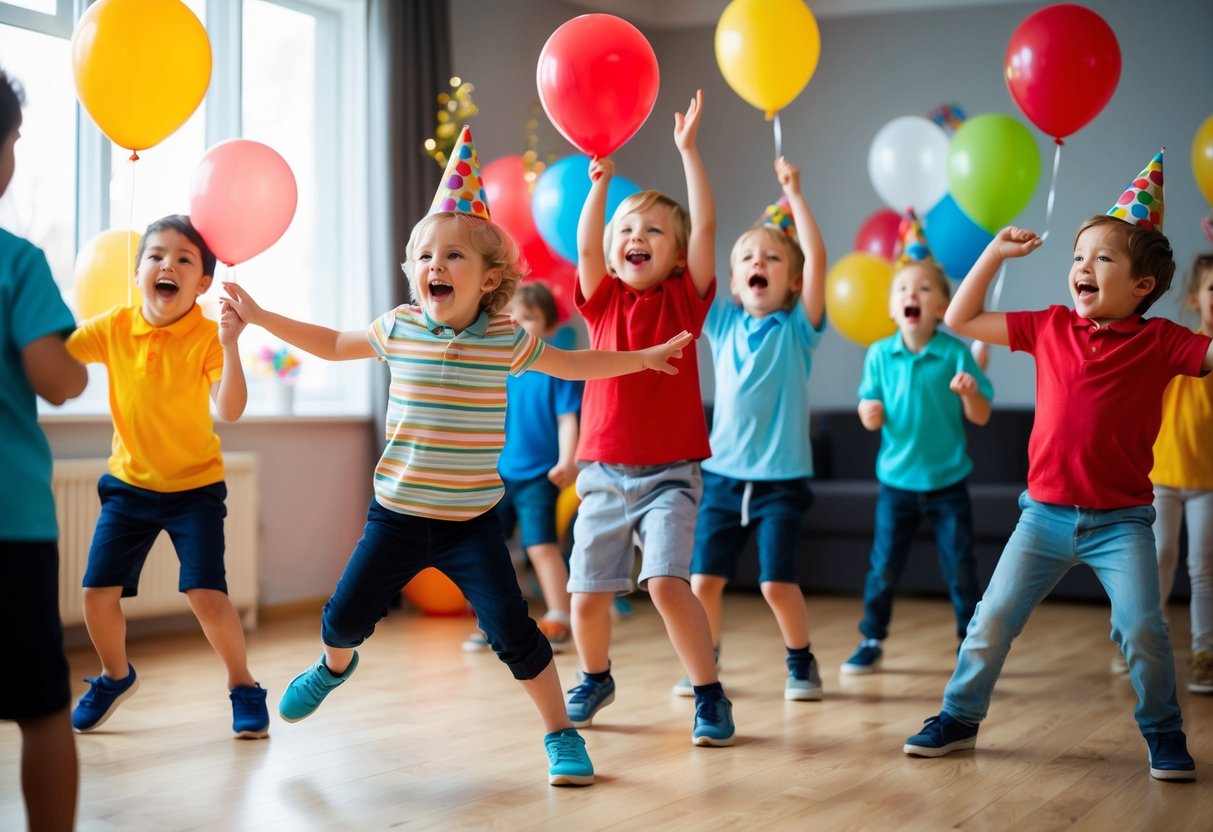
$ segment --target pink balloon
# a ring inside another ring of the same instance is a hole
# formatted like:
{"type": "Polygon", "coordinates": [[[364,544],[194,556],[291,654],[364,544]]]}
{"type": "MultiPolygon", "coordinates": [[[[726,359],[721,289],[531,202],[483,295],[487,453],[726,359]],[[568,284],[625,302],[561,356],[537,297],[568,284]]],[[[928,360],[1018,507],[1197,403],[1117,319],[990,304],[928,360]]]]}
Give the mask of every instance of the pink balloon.
{"type": "Polygon", "coordinates": [[[297,185],[289,165],[276,151],[260,142],[235,138],[215,145],[203,156],[191,180],[190,220],[219,260],[229,266],[243,262],[265,250],[282,236],[291,223],[297,204],[297,185]]]}
{"type": "Polygon", "coordinates": [[[854,249],[880,256],[888,260],[893,260],[899,239],[899,232],[901,217],[895,212],[889,209],[880,209],[869,216],[859,228],[854,243],[854,249]]]}

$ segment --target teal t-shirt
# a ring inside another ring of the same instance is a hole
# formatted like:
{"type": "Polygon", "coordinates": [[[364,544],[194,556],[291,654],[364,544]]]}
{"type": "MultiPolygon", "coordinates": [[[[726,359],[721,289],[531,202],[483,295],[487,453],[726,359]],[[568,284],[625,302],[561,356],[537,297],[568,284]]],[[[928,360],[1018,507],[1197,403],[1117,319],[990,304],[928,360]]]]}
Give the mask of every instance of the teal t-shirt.
{"type": "Polygon", "coordinates": [[[74,328],[74,320],[53,279],[43,252],[27,241],[0,228],[0,456],[3,460],[3,472],[0,476],[0,541],[53,541],[59,537],[51,488],[52,460],[49,444],[37,421],[36,395],[25,373],[20,352],[31,343],[50,334],[68,335],[74,328]]]}
{"type": "Polygon", "coordinates": [[[876,463],[876,477],[882,483],[897,488],[916,491],[932,491],[955,484],[971,473],[972,463],[967,453],[962,401],[948,386],[957,372],[966,371],[976,379],[980,394],[993,401],[993,387],[964,343],[952,335],[938,330],[917,355],[906,348],[900,332],[872,344],[867,351],[858,398],[880,400],[884,405],[885,421],[881,431],[881,444],[876,463]]]}

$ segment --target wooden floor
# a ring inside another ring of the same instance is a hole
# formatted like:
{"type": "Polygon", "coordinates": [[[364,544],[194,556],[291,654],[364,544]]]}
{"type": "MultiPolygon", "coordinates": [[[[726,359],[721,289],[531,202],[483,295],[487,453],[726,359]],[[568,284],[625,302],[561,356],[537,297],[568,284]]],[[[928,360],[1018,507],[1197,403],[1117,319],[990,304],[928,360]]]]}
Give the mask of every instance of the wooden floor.
{"type": "MultiPolygon", "coordinates": [[[[783,652],[772,617],[756,594],[727,597],[722,678],[734,704],[738,738],[733,749],[694,748],[690,743],[692,700],[671,696],[668,689],[681,672],[659,620],[645,600],[615,630],[616,699],[584,733],[598,772],[596,786],[578,789],[548,787],[539,720],[507,669],[491,655],[459,652],[472,621],[393,613],[361,650],[359,671],[312,718],[290,726],[275,717],[267,741],[234,741],[221,668],[200,635],[164,636],[135,641],[130,651],[141,676],[141,689],[99,732],[78,738],[82,779],[80,830],[562,829],[733,829],[1193,830],[1213,828],[1213,699],[1186,693],[1187,612],[1177,606],[1169,614],[1179,638],[1180,692],[1189,740],[1202,781],[1184,784],[1155,782],[1148,775],[1146,747],[1132,719],[1134,696],[1125,678],[1109,676],[1108,612],[1099,606],[1045,604],[1012,650],[976,749],[932,761],[903,756],[900,746],[938,706],[954,660],[951,613],[946,601],[899,600],[882,675],[840,678],[837,668],[857,642],[858,599],[810,598],[816,650],[827,695],[820,703],[783,701],[783,652]]],[[[270,691],[272,713],[285,684],[318,655],[318,613],[265,623],[250,638],[252,668],[270,691]]],[[[0,829],[23,828],[18,782],[19,735],[14,725],[0,722],[0,829]]],[[[98,665],[88,649],[71,651],[77,696],[98,665]]],[[[571,683],[577,659],[570,653],[558,659],[562,679],[571,683]]]]}

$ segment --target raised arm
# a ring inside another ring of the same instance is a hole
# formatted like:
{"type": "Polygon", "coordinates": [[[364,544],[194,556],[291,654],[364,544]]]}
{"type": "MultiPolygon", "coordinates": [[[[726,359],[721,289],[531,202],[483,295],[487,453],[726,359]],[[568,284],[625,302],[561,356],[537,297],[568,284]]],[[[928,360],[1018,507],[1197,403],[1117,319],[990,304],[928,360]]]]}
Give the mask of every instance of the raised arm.
{"type": "Polygon", "coordinates": [[[592,184],[579,218],[577,234],[578,250],[578,279],[583,297],[588,300],[594,293],[606,275],[607,267],[604,245],[604,236],[608,188],[615,171],[614,163],[609,157],[591,161],[589,172],[592,184]]]}
{"type": "Polygon", "coordinates": [[[990,283],[1006,259],[1025,256],[1040,246],[1041,240],[1033,231],[1010,226],[1001,230],[989,244],[966,276],[949,305],[944,318],[946,324],[953,331],[989,344],[1007,345],[1009,341],[1005,313],[984,311],[984,299],[990,283]]]}
{"type": "Polygon", "coordinates": [[[700,298],[705,297],[715,281],[715,251],[716,211],[709,181],[695,141],[702,113],[703,92],[698,90],[685,113],[675,113],[674,140],[682,158],[688,193],[688,208],[691,224],[687,255],[687,265],[700,298]]]}
{"type": "Polygon", "coordinates": [[[346,360],[377,357],[366,331],[360,330],[343,332],[293,319],[262,309],[242,287],[231,282],[222,284],[228,296],[219,298],[225,310],[230,309],[245,323],[260,326],[278,338],[311,354],[327,360],[346,360]]]}
{"type": "Polygon", "coordinates": [[[804,272],[802,278],[801,301],[808,320],[814,329],[820,328],[825,312],[825,290],[826,256],[824,244],[815,218],[803,194],[800,184],[800,169],[780,157],[775,163],[775,170],[784,193],[788,199],[800,246],[805,256],[804,272]]]}
{"type": "Polygon", "coordinates": [[[679,370],[669,362],[682,356],[683,349],[693,343],[693,336],[688,332],[684,331],[665,343],[657,346],[635,351],[563,350],[548,345],[529,368],[556,377],[571,380],[586,380],[621,376],[650,369],[672,375],[677,374],[679,370]]]}
{"type": "Polygon", "coordinates": [[[54,405],[61,405],[67,400],[79,396],[84,390],[88,381],[87,368],[68,353],[63,335],[50,333],[27,344],[21,351],[21,359],[25,373],[37,395],[54,405]]]}

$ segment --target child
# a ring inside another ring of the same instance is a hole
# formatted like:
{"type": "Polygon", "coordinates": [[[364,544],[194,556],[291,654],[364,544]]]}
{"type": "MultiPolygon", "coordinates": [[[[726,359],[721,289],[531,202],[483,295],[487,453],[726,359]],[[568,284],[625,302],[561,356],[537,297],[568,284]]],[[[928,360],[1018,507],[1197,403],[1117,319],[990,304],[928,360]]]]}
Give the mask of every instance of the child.
{"type": "MultiPolygon", "coordinates": [[[[0,478],[0,585],[3,589],[0,624],[10,634],[8,659],[20,678],[0,687],[0,719],[16,720],[22,736],[21,777],[29,829],[68,830],[74,827],[78,781],[77,755],[69,721],[70,687],[58,601],[58,531],[51,485],[52,461],[49,445],[37,422],[36,395],[56,405],[81,394],[87,383],[87,370],[67,353],[63,339],[74,329],[73,317],[61,298],[43,252],[27,241],[0,229],[0,455],[4,460],[4,476],[0,478]]],[[[15,171],[14,145],[20,136],[22,94],[19,86],[0,69],[0,196],[7,190],[15,171]]]]}
{"type": "MultiPolygon", "coordinates": [[[[538,626],[558,653],[571,641],[568,569],[557,541],[556,504],[559,491],[575,481],[577,474],[575,457],[582,384],[536,372],[508,376],[506,384],[508,405],[505,422],[505,443],[497,466],[506,490],[496,507],[507,539],[518,525],[522,545],[535,570],[547,609],[538,626]]],[[[557,306],[551,291],[542,282],[519,283],[509,310],[514,321],[533,336],[551,342],[557,331],[557,306]]],[[[488,642],[479,631],[464,642],[464,650],[488,649],[488,642]]]]}
{"type": "MultiPolygon", "coordinates": [[[[714,454],[703,463],[703,489],[691,566],[693,592],[703,604],[719,656],[724,586],[734,576],[742,545],[756,528],[762,592],[775,615],[785,645],[788,673],[783,694],[787,700],[820,700],[822,693],[820,674],[810,647],[808,616],[795,568],[803,516],[812,501],[809,479],[813,474],[806,389],[814,349],[821,339],[825,318],[824,293],[825,253],[818,227],[800,188],[800,170],[780,157],[774,166],[792,216],[780,205],[770,206],[758,224],[737,238],[730,257],[730,287],[733,299],[719,299],[711,305],[704,327],[712,349],[715,374],[716,404],[710,443],[714,454]]],[[[692,695],[691,682],[686,676],[675,685],[675,694],[692,695]]]]}
{"type": "Polygon", "coordinates": [[[864,639],[839,671],[844,674],[869,674],[879,670],[892,612],[894,593],[920,522],[925,516],[933,522],[940,565],[954,609],[958,641],[963,638],[980,594],[972,548],[972,510],[966,480],[973,467],[966,450],[965,420],[981,426],[990,420],[992,386],[964,342],[936,328],[950,302],[950,284],[928,249],[912,210],[905,223],[903,252],[890,289],[889,310],[899,332],[872,345],[867,352],[859,393],[858,415],[866,429],[882,431],[875,472],[880,485],[875,514],[873,545],[864,593],[864,616],[859,627],[864,639]]]}
{"type": "MultiPolygon", "coordinates": [[[[1150,477],[1154,485],[1155,533],[1159,569],[1160,599],[1164,607],[1170,594],[1179,553],[1180,521],[1186,522],[1188,541],[1188,567],[1190,579],[1191,645],[1188,691],[1213,695],[1213,457],[1210,453],[1210,443],[1213,439],[1213,373],[1202,378],[1176,377],[1164,393],[1162,427],[1154,446],[1154,467],[1150,477]]],[[[1213,252],[1196,257],[1185,295],[1188,306],[1198,312],[1202,334],[1213,338],[1213,252]]]]}
{"type": "Polygon", "coordinates": [[[269,727],[266,694],[250,673],[241,619],[227,595],[224,565],[225,483],[219,437],[214,432],[210,402],[224,421],[239,419],[246,405],[247,391],[238,351],[238,338],[245,325],[232,310],[224,310],[217,325],[204,317],[195,300],[211,285],[216,258],[185,215],[169,215],[148,225],[137,250],[135,279],[143,293],[142,307],[118,308],[85,322],[68,340],[69,351],[81,362],[106,364],[109,376],[109,401],[115,428],[112,456],[98,486],[102,506],[83,579],[83,604],[87,629],[103,667],[73,711],[73,727],[80,733],[97,730],[138,687],[138,678],[125,650],[126,625],[119,600],[137,594],[139,575],[148,552],[162,529],[168,532],[181,564],[179,586],[226,670],[236,737],[265,738],[269,727]]]}
{"type": "MultiPolygon", "coordinates": [[[[575,526],[569,590],[573,593],[573,629],[581,660],[582,682],[568,692],[568,715],[575,726],[588,726],[598,711],[614,699],[615,683],[610,671],[611,607],[615,595],[632,591],[633,535],[639,536],[643,555],[638,584],[649,592],[694,688],[696,709],[692,740],[695,745],[728,746],[734,739],[731,705],[718,680],[708,619],[689,583],[696,514],[702,489],[699,461],[710,455],[695,354],[690,350],[674,380],[647,374],[586,385],[579,459],[585,463],[576,483],[582,501],[575,526]]],[[[700,90],[685,115],[676,113],[674,138],[683,160],[691,216],[672,199],[654,190],[633,195],[621,202],[604,234],[606,199],[614,165],[608,158],[594,161],[589,172],[593,183],[579,219],[577,305],[586,320],[592,345],[600,349],[626,349],[659,343],[682,329],[699,333],[715,292],[714,257],[715,210],[709,185],[695,142],[703,104],[700,90]]]]}
{"type": "Polygon", "coordinates": [[[1200,375],[1213,367],[1211,339],[1161,318],[1141,317],[1169,287],[1174,269],[1171,246],[1162,232],[1162,155],[1160,151],[1108,214],[1087,219],[1077,231],[1068,285],[1075,309],[1057,305],[1038,312],[986,312],[982,298],[1004,259],[1027,255],[1041,245],[1035,233],[1011,226],[1000,231],[969,272],[945,317],[949,326],[966,335],[1033,354],[1038,362],[1036,419],[1029,445],[1028,490],[1019,498],[1023,514],[999,560],[959,652],[957,666],[945,691],[942,711],[904,745],[905,754],[934,757],[975,746],[978,724],[986,715],[993,689],[1013,639],[1020,633],[1033,609],[1069,569],[1081,562],[1093,568],[1111,599],[1112,636],[1126,655],[1138,704],[1134,714],[1149,747],[1151,776],[1161,779],[1194,779],[1195,766],[1187,751],[1176,694],[1172,652],[1160,611],[1150,476],[1153,444],[1161,423],[1163,391],[1173,375],[1200,375]]]}
{"type": "Polygon", "coordinates": [[[581,738],[566,716],[551,646],[527,613],[494,505],[503,493],[496,466],[503,442],[507,376],[530,369],[571,379],[647,370],[676,373],[669,361],[692,342],[686,332],[657,347],[635,352],[567,352],[551,347],[516,325],[504,311],[520,277],[518,246],[490,218],[479,182],[479,166],[465,125],[442,183],[429,215],[415,226],[408,242],[404,267],[416,306],[402,305],[374,321],[366,331],[337,332],[264,311],[239,287],[229,284],[226,306],[285,341],[328,360],[380,357],[388,361],[392,376],[387,424],[388,444],[374,474],[376,495],[370,506],[365,532],[324,610],[321,659],[291,682],[279,705],[281,716],[292,723],[311,715],[331,691],[349,678],[358,665],[357,646],[370,636],[391,600],[422,567],[435,566],[447,574],[468,598],[491,645],[535,703],[544,724],[551,785],[589,785],[594,771],[581,738]]]}

